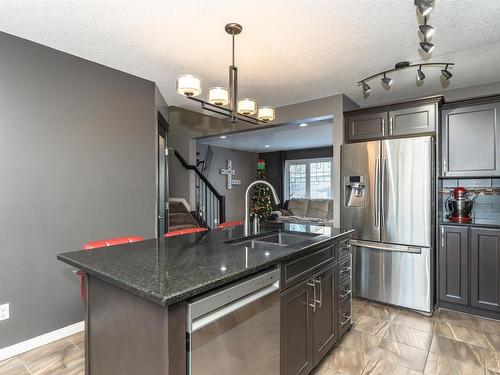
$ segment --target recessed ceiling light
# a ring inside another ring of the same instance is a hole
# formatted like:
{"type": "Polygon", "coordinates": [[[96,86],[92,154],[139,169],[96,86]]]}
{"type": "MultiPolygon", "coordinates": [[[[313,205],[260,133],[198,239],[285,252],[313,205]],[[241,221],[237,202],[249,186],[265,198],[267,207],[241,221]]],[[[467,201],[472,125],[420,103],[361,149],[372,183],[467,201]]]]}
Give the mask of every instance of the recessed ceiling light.
{"type": "Polygon", "coordinates": [[[221,135],[220,137],[221,139],[225,139],[228,137],[224,135],[221,135]]]}
{"type": "Polygon", "coordinates": [[[306,123],[303,123],[299,124],[299,127],[306,127],[309,125],[306,123]]]}
{"type": "Polygon", "coordinates": [[[269,148],[271,146],[269,145],[265,145],[265,148],[269,148]]]}

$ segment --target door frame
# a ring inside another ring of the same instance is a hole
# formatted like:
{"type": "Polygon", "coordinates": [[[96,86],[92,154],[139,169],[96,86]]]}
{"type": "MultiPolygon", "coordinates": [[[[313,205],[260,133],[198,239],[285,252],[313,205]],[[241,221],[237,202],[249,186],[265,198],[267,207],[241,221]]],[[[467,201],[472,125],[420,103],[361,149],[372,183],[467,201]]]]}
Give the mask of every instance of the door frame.
{"type": "Polygon", "coordinates": [[[156,209],[157,207],[156,226],[157,237],[160,238],[169,230],[169,208],[168,204],[169,198],[169,167],[168,169],[169,159],[168,151],[169,149],[169,139],[168,135],[169,129],[169,124],[161,112],[157,111],[156,147],[157,149],[157,183],[156,181],[157,196],[156,209]],[[165,205],[163,214],[165,226],[164,233],[161,233],[161,227],[160,223],[162,214],[160,200],[161,196],[160,172],[160,168],[162,168],[162,162],[161,157],[163,153],[165,156],[163,169],[164,167],[165,184],[163,188],[163,195],[165,198],[165,205]],[[160,136],[165,137],[165,147],[162,151],[160,147],[160,136]]]}

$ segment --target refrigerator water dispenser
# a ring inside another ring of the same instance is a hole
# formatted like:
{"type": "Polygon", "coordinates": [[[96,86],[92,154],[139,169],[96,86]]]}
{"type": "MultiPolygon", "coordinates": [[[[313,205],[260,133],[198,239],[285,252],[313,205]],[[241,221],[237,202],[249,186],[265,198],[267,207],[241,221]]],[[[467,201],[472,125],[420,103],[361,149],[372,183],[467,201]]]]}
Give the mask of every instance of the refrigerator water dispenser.
{"type": "Polygon", "coordinates": [[[358,175],[354,176],[346,176],[344,179],[344,187],[345,191],[344,193],[345,201],[344,203],[346,207],[364,207],[366,199],[366,186],[364,182],[364,176],[358,175]]]}

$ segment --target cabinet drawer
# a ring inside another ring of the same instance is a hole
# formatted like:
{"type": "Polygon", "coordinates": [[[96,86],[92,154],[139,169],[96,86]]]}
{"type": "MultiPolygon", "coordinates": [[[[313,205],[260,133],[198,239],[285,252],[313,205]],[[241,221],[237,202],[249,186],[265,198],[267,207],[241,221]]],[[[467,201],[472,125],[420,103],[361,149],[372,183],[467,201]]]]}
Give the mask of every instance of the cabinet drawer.
{"type": "Polygon", "coordinates": [[[349,237],[339,240],[337,248],[337,259],[341,260],[346,257],[350,255],[351,255],[352,251],[351,250],[351,239],[352,238],[349,237]]]}
{"type": "Polygon", "coordinates": [[[357,114],[349,115],[346,119],[346,138],[351,141],[371,139],[384,137],[386,133],[387,121],[388,116],[387,112],[383,112],[379,113],[357,114]]]}
{"type": "Polygon", "coordinates": [[[338,310],[338,326],[339,338],[351,327],[352,323],[352,314],[351,303],[347,303],[349,304],[346,304],[338,310]]]}
{"type": "Polygon", "coordinates": [[[335,246],[330,246],[285,263],[282,265],[282,285],[287,288],[315,273],[327,264],[335,260],[335,246]]]}
{"type": "Polygon", "coordinates": [[[339,285],[344,281],[349,278],[351,278],[352,272],[352,256],[348,256],[350,257],[344,259],[339,262],[338,269],[338,281],[339,285]]]}
{"type": "Polygon", "coordinates": [[[338,293],[337,292],[338,298],[338,306],[343,306],[346,302],[350,302],[352,298],[352,278],[348,278],[339,284],[339,285],[337,289],[338,293]]]}
{"type": "Polygon", "coordinates": [[[434,132],[436,127],[436,107],[435,103],[430,105],[424,105],[410,108],[395,110],[389,112],[389,136],[397,136],[414,134],[434,132]]]}

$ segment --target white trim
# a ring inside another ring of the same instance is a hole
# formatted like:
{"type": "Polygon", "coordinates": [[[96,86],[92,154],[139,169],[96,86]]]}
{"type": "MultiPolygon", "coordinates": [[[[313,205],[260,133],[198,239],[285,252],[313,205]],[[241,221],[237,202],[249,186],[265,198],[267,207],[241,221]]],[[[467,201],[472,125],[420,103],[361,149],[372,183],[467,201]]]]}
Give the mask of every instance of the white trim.
{"type": "Polygon", "coordinates": [[[190,206],[185,198],[169,198],[168,200],[172,202],[179,202],[183,203],[183,204],[190,213],[191,209],[190,206]]]}
{"type": "Polygon", "coordinates": [[[310,196],[310,164],[317,162],[330,162],[331,168],[331,175],[330,198],[324,198],[327,199],[332,199],[333,195],[333,157],[323,157],[319,158],[295,159],[289,159],[285,160],[284,166],[285,170],[283,174],[283,182],[284,188],[285,200],[289,200],[289,166],[295,164],[306,164],[306,196],[300,199],[312,199],[310,196]]]}
{"type": "Polygon", "coordinates": [[[59,329],[51,332],[46,333],[41,335],[13,345],[0,349],[0,361],[4,360],[8,358],[12,357],[48,344],[61,339],[83,331],[84,329],[84,321],[82,321],[59,329]]]}

